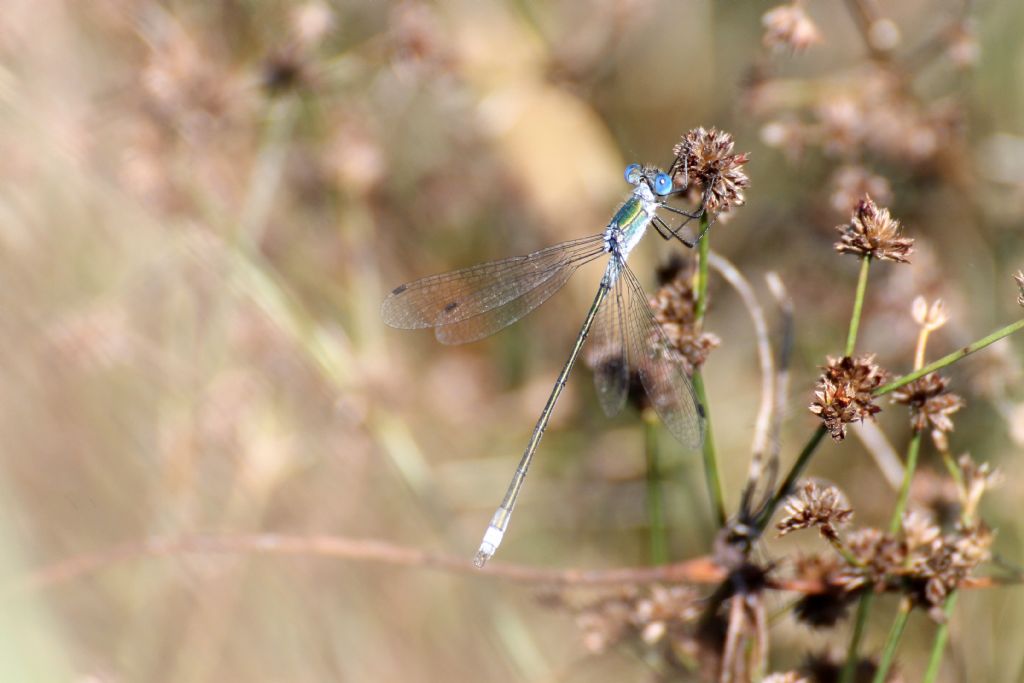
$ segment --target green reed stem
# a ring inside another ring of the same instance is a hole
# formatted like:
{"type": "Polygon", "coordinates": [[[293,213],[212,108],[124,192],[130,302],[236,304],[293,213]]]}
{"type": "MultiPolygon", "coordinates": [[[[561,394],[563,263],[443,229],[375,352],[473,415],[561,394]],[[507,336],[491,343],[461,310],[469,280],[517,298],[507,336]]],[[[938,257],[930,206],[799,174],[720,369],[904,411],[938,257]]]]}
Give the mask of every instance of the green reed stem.
{"type": "Polygon", "coordinates": [[[840,675],[839,683],[854,683],[859,659],[858,651],[866,629],[867,620],[871,609],[875,594],[869,585],[866,592],[862,594],[859,600],[854,626],[845,663],[840,675]]]}
{"type": "Polygon", "coordinates": [[[917,370],[899,378],[873,391],[873,396],[881,396],[897,389],[926,375],[941,369],[1018,331],[1024,327],[1024,319],[1021,319],[998,330],[979,340],[957,350],[917,370]]]}
{"type": "Polygon", "coordinates": [[[693,386],[699,401],[703,405],[707,422],[705,437],[703,444],[702,451],[706,484],[711,502],[713,516],[719,526],[724,526],[727,520],[727,514],[724,499],[724,492],[717,461],[710,413],[702,374],[698,371],[693,374],[693,386]]]}
{"type": "Polygon", "coordinates": [[[644,445],[647,474],[646,478],[650,560],[653,565],[662,565],[668,563],[668,536],[659,462],[658,419],[653,410],[646,410],[643,417],[644,427],[644,445]]]}
{"type": "Polygon", "coordinates": [[[861,260],[861,265],[855,297],[853,310],[849,326],[846,346],[844,356],[852,356],[856,343],[866,290],[869,268],[871,260],[870,256],[864,256],[861,260]]]}
{"type": "Polygon", "coordinates": [[[946,644],[948,640],[949,630],[949,621],[956,603],[958,594],[953,592],[947,598],[944,607],[945,621],[938,627],[930,656],[927,669],[923,679],[923,683],[933,683],[937,678],[946,644]]]}
{"type": "Polygon", "coordinates": [[[916,468],[923,432],[915,431],[908,446],[903,478],[897,502],[892,515],[889,526],[890,533],[896,533],[901,528],[902,518],[908,502],[912,479],[916,468]]]}
{"type": "MultiPolygon", "coordinates": [[[[693,376],[693,384],[695,392],[705,412],[706,426],[706,433],[702,451],[706,483],[712,506],[712,514],[720,526],[724,526],[727,520],[724,493],[715,450],[710,410],[701,371],[697,370],[693,376]]],[[[698,245],[698,267],[696,287],[696,304],[695,309],[696,325],[698,329],[702,327],[708,304],[709,257],[710,247],[708,230],[710,218],[709,213],[705,211],[700,220],[700,230],[704,235],[698,245]]]]}
{"type": "Polygon", "coordinates": [[[896,651],[907,623],[913,605],[908,598],[903,598],[900,603],[899,610],[888,635],[879,664],[872,683],[885,683],[887,677],[895,656],[896,651]]]}
{"type": "MultiPolygon", "coordinates": [[[[697,299],[695,309],[696,327],[702,327],[708,304],[707,292],[709,276],[710,235],[705,233],[698,245],[698,267],[696,289],[697,299]]],[[[709,213],[704,212],[700,220],[700,232],[708,231],[709,213]]]]}

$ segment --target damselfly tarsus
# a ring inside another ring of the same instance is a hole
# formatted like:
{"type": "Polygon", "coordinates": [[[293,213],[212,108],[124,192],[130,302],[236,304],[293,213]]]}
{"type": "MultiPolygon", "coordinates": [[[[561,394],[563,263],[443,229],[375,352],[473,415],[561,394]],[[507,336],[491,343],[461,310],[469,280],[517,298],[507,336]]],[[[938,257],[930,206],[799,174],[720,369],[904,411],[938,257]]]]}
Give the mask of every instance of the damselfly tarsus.
{"type": "Polygon", "coordinates": [[[502,501],[492,519],[475,558],[476,566],[483,566],[500,545],[526,475],[559,396],[589,334],[593,338],[587,354],[594,367],[596,387],[603,410],[610,416],[617,414],[625,403],[632,373],[638,375],[652,405],[671,433],[686,447],[697,451],[703,442],[705,426],[704,411],[681,364],[680,359],[653,316],[641,284],[625,262],[651,225],[664,239],[676,239],[690,247],[695,245],[678,234],[687,221],[700,216],[667,205],[665,199],[674,193],[672,177],[656,168],[632,164],[625,169],[625,179],[635,187],[601,234],[566,242],[523,256],[517,256],[419,280],[395,288],[382,304],[382,316],[389,325],[405,329],[433,328],[437,339],[444,344],[458,344],[482,339],[515,322],[547,300],[582,265],[607,253],[609,257],[603,277],[571,352],[554,385],[502,501]],[[671,227],[656,214],[660,208],[684,217],[682,225],[671,227]]]}

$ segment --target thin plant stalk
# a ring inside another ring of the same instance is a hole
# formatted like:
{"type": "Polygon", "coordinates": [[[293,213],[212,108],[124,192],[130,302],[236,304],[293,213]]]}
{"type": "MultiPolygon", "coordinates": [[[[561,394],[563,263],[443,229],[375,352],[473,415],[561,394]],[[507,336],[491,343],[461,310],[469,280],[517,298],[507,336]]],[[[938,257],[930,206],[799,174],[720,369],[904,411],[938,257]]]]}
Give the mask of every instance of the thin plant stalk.
{"type": "Polygon", "coordinates": [[[845,663],[840,675],[839,683],[854,683],[859,658],[858,654],[863,636],[866,630],[866,625],[871,609],[875,594],[870,587],[861,596],[859,600],[852,634],[845,663]]]}
{"type": "Polygon", "coordinates": [[[873,392],[873,396],[880,396],[891,392],[924,376],[948,366],[955,362],[1000,340],[1019,330],[1024,328],[1024,318],[1005,326],[981,339],[959,349],[927,365],[878,388],[873,392]]]}
{"type": "Polygon", "coordinates": [[[912,608],[912,604],[909,599],[904,598],[900,603],[899,610],[887,637],[879,664],[872,683],[885,683],[889,671],[894,660],[896,651],[907,623],[912,608]]]}
{"type": "Polygon", "coordinates": [[[940,624],[936,633],[926,672],[923,679],[923,683],[934,683],[937,678],[941,664],[945,647],[948,640],[949,632],[949,621],[956,603],[958,594],[954,591],[947,598],[944,607],[945,620],[940,624]]]}
{"type": "MultiPolygon", "coordinates": [[[[724,526],[727,519],[722,483],[715,450],[711,416],[701,371],[697,370],[693,376],[693,386],[700,403],[704,406],[707,429],[702,451],[706,482],[712,507],[712,513],[719,526],[724,526]]],[[[704,235],[698,245],[698,269],[697,273],[695,314],[697,327],[701,328],[707,309],[708,301],[707,292],[709,276],[709,265],[710,251],[708,230],[710,217],[706,210],[700,218],[700,230],[704,235]]]]}
{"type": "Polygon", "coordinates": [[[647,509],[649,533],[649,546],[650,560],[653,565],[662,565],[668,563],[668,542],[666,518],[659,460],[658,423],[656,414],[651,410],[645,410],[643,415],[644,429],[644,445],[647,475],[646,479],[647,509]]]}
{"type": "Polygon", "coordinates": [[[866,290],[869,268],[871,259],[869,255],[862,257],[854,303],[853,313],[852,311],[844,355],[851,356],[854,352],[856,343],[866,290]]]}
{"type": "Polygon", "coordinates": [[[895,533],[900,529],[902,518],[908,502],[911,484],[917,464],[923,432],[916,430],[908,446],[904,475],[896,505],[891,518],[889,526],[890,533],[895,533]]]}

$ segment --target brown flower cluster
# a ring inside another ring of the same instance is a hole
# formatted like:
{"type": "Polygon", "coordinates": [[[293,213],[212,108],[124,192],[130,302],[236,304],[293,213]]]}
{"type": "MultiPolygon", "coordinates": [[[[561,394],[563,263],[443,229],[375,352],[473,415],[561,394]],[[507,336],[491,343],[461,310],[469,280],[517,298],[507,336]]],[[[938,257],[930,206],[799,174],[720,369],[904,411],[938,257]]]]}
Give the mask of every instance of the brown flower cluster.
{"type": "Polygon", "coordinates": [[[846,424],[872,416],[881,410],[873,401],[872,392],[883,384],[888,374],[874,362],[874,354],[855,357],[846,356],[838,358],[829,357],[815,390],[815,398],[809,407],[810,411],[820,418],[835,441],[844,440],[846,433],[846,424]]]}
{"type": "MultiPolygon", "coordinates": [[[[645,588],[625,587],[615,593],[607,594],[581,606],[566,605],[576,613],[576,621],[583,634],[583,643],[592,653],[601,653],[626,640],[637,639],[648,645],[665,644],[692,652],[695,645],[686,625],[696,621],[702,611],[697,590],[683,585],[664,586],[655,584],[645,588]]],[[[564,599],[558,601],[565,605],[564,599]]]]}
{"type": "Polygon", "coordinates": [[[931,422],[932,428],[932,438],[941,450],[949,450],[945,434],[953,430],[954,426],[950,416],[964,406],[964,400],[958,395],[946,392],[948,381],[937,373],[931,373],[894,391],[892,401],[910,407],[911,427],[916,432],[922,432],[931,422]]]}
{"type": "Polygon", "coordinates": [[[779,79],[762,76],[748,83],[746,99],[751,114],[766,121],[761,134],[765,142],[791,156],[803,149],[818,148],[828,155],[849,162],[867,158],[877,158],[924,173],[943,152],[962,138],[960,108],[947,99],[930,102],[923,101],[907,89],[902,78],[884,65],[871,64],[864,68],[845,72],[837,76],[807,79],[779,79]]]}
{"type": "Polygon", "coordinates": [[[960,480],[959,485],[961,489],[959,493],[962,518],[968,520],[975,519],[980,501],[985,492],[999,485],[1002,481],[1002,474],[987,463],[978,464],[967,454],[962,454],[957,462],[960,472],[960,480]]]}
{"type": "Polygon", "coordinates": [[[778,51],[787,49],[793,51],[800,51],[821,42],[822,38],[821,32],[799,3],[791,3],[773,8],[764,14],[762,18],[762,23],[765,30],[763,41],[766,47],[778,51]]]}
{"type": "Polygon", "coordinates": [[[854,531],[847,539],[847,547],[856,562],[845,569],[839,582],[851,591],[868,584],[881,588],[894,585],[905,587],[912,591],[918,602],[928,608],[934,617],[941,617],[940,608],[948,594],[967,578],[979,564],[989,559],[993,533],[983,524],[968,526],[959,523],[952,532],[945,534],[922,513],[905,514],[900,531],[894,534],[870,528],[854,531]]]}
{"type": "Polygon", "coordinates": [[[745,202],[743,191],[749,186],[749,180],[742,167],[750,160],[747,153],[733,154],[734,141],[729,133],[712,128],[708,130],[701,127],[689,131],[672,150],[676,158],[670,169],[674,183],[682,187],[693,187],[703,193],[703,208],[713,213],[726,212],[735,206],[742,206],[745,202]]]}
{"type": "Polygon", "coordinates": [[[696,323],[696,293],[690,282],[687,272],[683,270],[678,272],[672,279],[661,286],[649,302],[655,318],[665,333],[673,348],[679,352],[687,374],[691,375],[704,364],[710,351],[719,346],[721,342],[717,335],[700,330],[696,323]]]}
{"type": "Polygon", "coordinates": [[[816,527],[824,538],[834,542],[838,540],[837,526],[845,525],[853,516],[853,510],[849,508],[842,493],[834,486],[821,486],[813,481],[807,481],[796,494],[790,497],[785,505],[786,516],[776,525],[780,536],[801,529],[816,527]]]}
{"type": "Polygon", "coordinates": [[[835,228],[840,234],[840,241],[835,244],[835,249],[839,252],[904,263],[909,263],[908,256],[913,250],[913,239],[900,236],[900,223],[891,217],[887,209],[879,208],[869,196],[865,195],[855,208],[849,223],[835,228]]]}
{"type": "Polygon", "coordinates": [[[986,464],[977,464],[966,454],[958,462],[960,472],[950,504],[959,504],[959,509],[944,518],[954,518],[943,530],[935,520],[934,513],[916,510],[904,514],[898,532],[892,533],[873,528],[862,528],[840,536],[835,528],[851,515],[837,490],[805,484],[800,494],[787,507],[788,516],[777,525],[781,533],[817,526],[839,553],[796,558],[790,572],[796,579],[823,586],[826,590],[805,595],[794,608],[799,620],[813,627],[832,626],[846,614],[849,602],[858,592],[868,588],[903,592],[928,609],[934,618],[942,618],[941,608],[948,595],[968,578],[981,563],[989,560],[993,534],[977,516],[977,509],[983,495],[1000,482],[1000,475],[986,464]]]}

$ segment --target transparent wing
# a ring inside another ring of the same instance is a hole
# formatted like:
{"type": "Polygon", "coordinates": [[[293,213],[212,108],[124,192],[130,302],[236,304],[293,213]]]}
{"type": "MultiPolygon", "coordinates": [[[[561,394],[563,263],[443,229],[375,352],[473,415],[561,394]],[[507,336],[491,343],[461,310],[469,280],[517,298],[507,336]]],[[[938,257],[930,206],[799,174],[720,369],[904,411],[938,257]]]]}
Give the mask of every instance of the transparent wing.
{"type": "Polygon", "coordinates": [[[634,367],[638,370],[641,382],[654,408],[670,432],[685,446],[697,451],[703,443],[705,426],[704,411],[694,392],[691,382],[685,372],[680,360],[651,311],[647,297],[636,277],[624,262],[619,261],[620,280],[624,280],[628,309],[625,315],[630,357],[636,361],[634,367]]]}
{"type": "Polygon", "coordinates": [[[584,351],[587,363],[592,369],[599,401],[605,414],[610,417],[617,415],[623,408],[628,394],[630,378],[629,350],[625,338],[625,297],[622,287],[622,280],[618,277],[611,292],[607,295],[597,313],[589,342],[584,351]]]}
{"type": "Polygon", "coordinates": [[[565,282],[576,268],[603,253],[603,236],[599,235],[562,243],[533,253],[481,264],[449,273],[427,277],[395,288],[382,303],[381,311],[384,321],[391,326],[404,329],[417,329],[446,326],[453,327],[447,334],[438,333],[438,338],[445,343],[460,343],[481,338],[517,320],[544,301],[565,282]]]}
{"type": "Polygon", "coordinates": [[[552,269],[550,275],[532,289],[500,306],[466,319],[457,322],[440,324],[434,328],[436,337],[441,343],[450,345],[466,343],[482,339],[515,322],[542,304],[565,284],[584,260],[575,260],[561,267],[552,269]]]}

